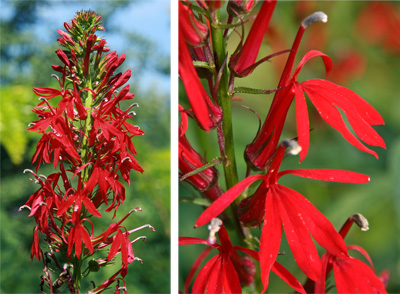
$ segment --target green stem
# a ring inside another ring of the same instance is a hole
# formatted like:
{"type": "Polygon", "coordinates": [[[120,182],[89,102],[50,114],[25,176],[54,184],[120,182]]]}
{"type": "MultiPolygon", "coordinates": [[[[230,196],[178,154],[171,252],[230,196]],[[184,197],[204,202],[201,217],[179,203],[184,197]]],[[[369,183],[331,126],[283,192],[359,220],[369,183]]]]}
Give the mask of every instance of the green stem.
{"type": "MultiPolygon", "coordinates": [[[[82,161],[82,165],[86,164],[88,162],[89,148],[88,140],[92,127],[92,117],[91,113],[93,101],[93,96],[91,91],[87,91],[88,95],[85,101],[85,106],[87,110],[87,116],[84,127],[83,132],[84,130],[84,136],[82,142],[81,157],[82,161]]],[[[88,169],[89,171],[89,167],[88,166],[83,169],[82,174],[82,181],[87,181],[89,176],[88,169]]],[[[86,82],[85,88],[92,89],[91,81],[90,77],[86,82]]]]}
{"type": "MultiPolygon", "coordinates": [[[[222,129],[225,143],[224,141],[225,162],[223,166],[225,176],[226,190],[238,183],[238,177],[235,154],[232,123],[231,108],[231,98],[229,91],[229,75],[227,66],[225,63],[222,75],[219,85],[218,92],[218,102],[222,109],[223,114],[222,125],[222,129]]],[[[211,30],[216,67],[218,73],[224,62],[226,55],[225,40],[223,36],[223,29],[216,25],[220,23],[220,12],[218,9],[213,16],[213,25],[211,25],[211,30]]],[[[234,221],[239,238],[243,242],[246,237],[245,232],[242,227],[236,213],[238,203],[231,203],[231,216],[234,221]]],[[[222,158],[224,154],[221,154],[222,158]]]]}

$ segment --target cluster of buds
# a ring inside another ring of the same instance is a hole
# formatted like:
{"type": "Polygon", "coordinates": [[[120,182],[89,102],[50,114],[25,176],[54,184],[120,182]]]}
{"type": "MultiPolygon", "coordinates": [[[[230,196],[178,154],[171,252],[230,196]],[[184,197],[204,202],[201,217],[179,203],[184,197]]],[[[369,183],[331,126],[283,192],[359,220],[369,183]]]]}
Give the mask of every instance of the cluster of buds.
{"type": "Polygon", "coordinates": [[[125,189],[121,179],[130,184],[130,170],[144,172],[135,158],[136,152],[132,139],[145,133],[138,127],[128,122],[134,118],[135,113],[131,108],[138,107],[138,103],[132,103],[125,111],[120,108],[121,101],[133,99],[134,95],[129,93],[130,85],[125,85],[131,76],[130,69],[123,73],[116,71],[125,59],[125,54],[120,55],[106,47],[106,41],[94,33],[104,30],[100,16],[90,10],[78,12],[72,22],[64,24],[66,31],[57,30],[61,37],[58,42],[63,48],[56,51],[62,65],[52,65],[53,69],[62,76],[52,75],[59,82],[59,89],[42,87],[32,89],[41,101],[32,111],[38,115],[38,119],[30,124],[29,131],[36,131],[42,135],[32,159],[32,165],[36,164],[36,172],[27,169],[34,177],[33,181],[40,187],[21,208],[28,208],[37,223],[34,233],[31,256],[43,260],[46,275],[42,276],[42,293],[46,284],[52,293],[56,293],[63,282],[67,284],[70,293],[79,293],[82,277],[112,263],[117,255],[121,256],[122,263],[120,269],[100,286],[94,288],[90,293],[100,293],[109,287],[112,283],[117,282],[116,288],[127,294],[125,280],[128,264],[140,259],[134,256],[131,244],[145,237],[131,238],[132,234],[140,229],[147,227],[154,229],[149,225],[129,230],[121,224],[132,212],[140,210],[140,208],[133,209],[119,221],[112,224],[104,231],[98,233],[91,220],[93,216],[102,217],[101,209],[105,208],[103,213],[114,212],[114,218],[119,207],[125,200],[125,189]],[[37,174],[39,168],[42,163],[53,164],[55,170],[59,166],[59,171],[47,176],[37,174]],[[104,259],[89,259],[96,251],[108,249],[108,256],[104,259]],[[45,253],[40,247],[38,233],[42,233],[50,251],[45,253]],[[59,279],[52,277],[49,270],[52,266],[56,272],[61,272],[59,279]],[[58,260],[66,260],[67,266],[61,266],[58,260]],[[53,98],[58,101],[57,106],[52,106],[53,98]]]}
{"type": "Polygon", "coordinates": [[[341,133],[345,140],[360,150],[378,157],[376,152],[365,145],[385,147],[385,143],[372,126],[384,124],[381,115],[361,97],[351,90],[325,79],[298,80],[299,73],[310,59],[321,57],[328,75],[334,65],[330,57],[320,51],[312,50],[306,53],[296,67],[295,63],[304,33],[314,22],[327,22],[328,18],[324,12],[316,12],[305,18],[301,23],[291,48],[281,48],[276,52],[256,60],[276,6],[276,0],[262,1],[256,10],[257,1],[195,1],[179,0],[179,74],[186,92],[188,103],[182,100],[182,105],[190,105],[189,109],[179,106],[181,117],[179,148],[181,181],[186,181],[211,202],[194,223],[196,227],[205,225],[210,222],[210,236],[207,240],[190,237],[180,237],[179,245],[202,244],[210,246],[195,261],[185,284],[185,293],[190,293],[190,285],[195,273],[212,248],[218,249],[219,253],[209,260],[200,270],[192,288],[192,293],[241,293],[242,287],[249,286],[262,292],[266,291],[270,282],[270,271],[274,272],[290,286],[300,293],[325,293],[325,281],[329,272],[333,269],[338,293],[386,293],[385,284],[388,276],[378,277],[372,267],[348,254],[350,249],[358,250],[370,261],[368,254],[361,247],[347,246],[344,239],[350,226],[348,221],[341,231],[337,232],[331,222],[302,194],[278,183],[279,179],[286,174],[323,181],[360,184],[369,182],[370,178],[366,175],[351,171],[330,169],[292,169],[280,171],[280,167],[287,154],[299,155],[301,163],[306,159],[310,143],[310,124],[306,99],[306,94],[324,121],[341,133]],[[238,176],[232,126],[231,104],[236,93],[263,94],[275,94],[264,122],[260,127],[254,139],[245,147],[244,156],[247,166],[244,178],[240,180],[238,176]],[[235,79],[250,76],[258,65],[276,56],[289,53],[275,90],[266,90],[235,86],[235,79]],[[194,150],[187,135],[188,116],[204,131],[216,130],[220,156],[214,160],[208,161],[194,150]],[[285,234],[295,262],[307,277],[307,281],[303,284],[278,262],[282,234],[285,234]],[[292,104],[296,106],[295,117],[297,128],[294,140],[282,140],[281,136],[292,104]],[[231,33],[239,28],[243,29],[236,50],[229,56],[226,47],[231,33]],[[226,188],[223,192],[216,168],[216,164],[222,164],[226,188]],[[245,247],[232,245],[229,234],[234,226],[238,239],[245,247]],[[255,261],[260,263],[260,280],[255,278],[255,261]],[[244,33],[244,23],[254,20],[247,36],[244,33]],[[261,229],[261,239],[257,238],[251,234],[254,227],[261,229]],[[226,20],[222,19],[220,10],[226,5],[228,14],[226,20]],[[321,257],[318,252],[314,240],[327,252],[321,257]],[[242,251],[247,257],[238,255],[237,250],[242,251]]]}

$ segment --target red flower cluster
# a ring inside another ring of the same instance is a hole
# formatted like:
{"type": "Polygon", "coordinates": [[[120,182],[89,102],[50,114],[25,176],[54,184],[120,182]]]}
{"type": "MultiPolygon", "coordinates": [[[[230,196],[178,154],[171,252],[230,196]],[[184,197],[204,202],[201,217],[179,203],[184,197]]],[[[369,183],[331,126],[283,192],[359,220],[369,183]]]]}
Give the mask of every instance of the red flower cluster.
{"type": "MultiPolygon", "coordinates": [[[[53,163],[55,170],[59,165],[60,171],[45,177],[29,170],[40,187],[23,206],[30,209],[30,216],[34,216],[37,224],[35,228],[31,256],[40,259],[43,255],[39,245],[39,232],[45,235],[45,239],[52,250],[52,257],[56,258],[55,252],[74,266],[68,287],[79,294],[79,285],[82,278],[81,261],[98,250],[111,245],[106,261],[96,261],[98,268],[108,265],[118,253],[122,256],[122,267],[109,281],[114,281],[117,274],[125,277],[128,265],[135,260],[132,249],[130,234],[136,230],[129,231],[120,224],[130,213],[117,223],[113,223],[106,231],[96,236],[91,216],[102,217],[101,206],[106,205],[105,212],[114,211],[114,218],[118,208],[125,201],[125,190],[120,177],[130,185],[130,170],[144,172],[135,158],[136,151],[132,141],[133,137],[144,134],[143,130],[129,122],[136,114],[130,110],[138,104],[134,103],[125,110],[120,109],[121,101],[133,99],[134,95],[129,92],[130,85],[125,85],[131,75],[130,69],[123,73],[115,72],[125,59],[125,55],[117,55],[115,51],[107,54],[106,41],[94,33],[99,30],[104,30],[100,22],[101,17],[91,11],[78,12],[70,24],[64,23],[67,32],[59,30],[61,37],[57,41],[65,48],[55,51],[62,64],[51,66],[55,71],[61,73],[62,77],[54,76],[59,81],[60,89],[44,88],[32,89],[41,101],[33,111],[37,114],[39,119],[31,123],[28,131],[36,131],[42,135],[31,163],[36,163],[36,172],[42,163],[53,163]],[[52,106],[50,99],[59,100],[57,106],[52,106]]],[[[48,274],[47,281],[53,294],[52,281],[48,274]]],[[[100,293],[106,288],[102,285],[93,293],[100,293]]]]}
{"type": "MultiPolygon", "coordinates": [[[[226,22],[222,21],[218,10],[224,6],[219,2],[196,1],[197,5],[192,2],[179,1],[179,72],[192,110],[185,110],[180,106],[181,120],[179,146],[179,163],[181,180],[186,180],[204,196],[213,195],[212,202],[197,219],[195,227],[205,225],[211,221],[209,240],[181,236],[179,245],[198,244],[206,245],[219,250],[218,254],[205,263],[198,273],[191,290],[194,293],[241,293],[243,286],[256,283],[254,261],[247,262],[236,251],[241,251],[260,263],[260,291],[265,292],[270,284],[270,274],[271,270],[297,291],[303,293],[325,293],[325,281],[329,272],[333,269],[338,293],[386,293],[384,282],[375,275],[374,269],[363,262],[350,256],[347,250],[355,249],[363,253],[369,261],[369,257],[360,247],[346,246],[343,232],[338,233],[328,219],[303,195],[278,183],[282,176],[290,174],[305,178],[344,183],[367,183],[371,179],[366,175],[350,171],[329,169],[292,169],[279,171],[282,162],[287,154],[300,154],[300,162],[305,160],[310,145],[310,124],[306,99],[306,94],[322,118],[335,129],[351,144],[362,151],[379,156],[366,145],[385,147],[385,143],[372,126],[384,124],[382,117],[371,105],[351,90],[323,79],[298,80],[299,73],[308,61],[315,57],[321,57],[328,75],[333,66],[331,59],[320,51],[312,50],[305,54],[293,72],[297,52],[306,28],[316,22],[327,22],[327,16],[322,12],[313,13],[302,22],[290,50],[282,50],[256,61],[264,35],[269,33],[268,27],[276,5],[274,0],[261,2],[259,13],[250,14],[256,1],[241,1],[231,0],[227,3],[228,17],[226,22]],[[290,52],[276,89],[274,98],[266,118],[253,141],[245,147],[244,155],[248,168],[245,177],[240,181],[236,171],[230,105],[235,92],[262,93],[275,92],[234,86],[235,78],[250,76],[255,68],[261,63],[285,52],[290,52]],[[219,162],[223,163],[224,174],[227,188],[224,193],[220,187],[214,166],[218,161],[208,161],[193,149],[186,132],[188,121],[187,112],[202,130],[216,129],[220,153],[219,162]],[[277,263],[283,231],[293,254],[294,260],[308,278],[304,286],[281,265],[277,263]],[[233,55],[228,55],[225,46],[228,41],[229,33],[251,19],[255,19],[246,38],[243,34],[233,55]],[[289,109],[294,101],[296,109],[297,138],[293,140],[282,140],[281,136],[289,109]],[[232,245],[228,233],[219,218],[236,227],[238,238],[246,247],[232,245]],[[262,229],[260,240],[252,236],[250,230],[254,226],[262,229]],[[315,245],[314,240],[327,251],[321,258],[315,245]],[[205,79],[209,89],[207,93],[200,81],[200,77],[205,79]],[[219,235],[220,244],[215,243],[215,232],[219,235]],[[254,192],[252,184],[261,179],[254,192]],[[216,218],[222,225],[215,229],[216,218]],[[251,175],[251,169],[263,172],[251,175]],[[351,276],[349,271],[358,273],[351,276]]],[[[190,293],[190,285],[195,273],[211,249],[206,249],[195,262],[185,283],[185,293],[190,293]]]]}

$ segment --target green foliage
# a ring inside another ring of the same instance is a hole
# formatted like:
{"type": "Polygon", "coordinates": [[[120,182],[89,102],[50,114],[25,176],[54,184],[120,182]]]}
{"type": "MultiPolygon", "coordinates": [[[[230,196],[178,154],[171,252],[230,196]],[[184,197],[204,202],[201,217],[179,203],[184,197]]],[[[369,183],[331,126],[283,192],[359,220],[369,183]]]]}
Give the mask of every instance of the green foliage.
{"type": "Polygon", "coordinates": [[[17,165],[21,164],[23,160],[23,156],[26,151],[28,141],[28,137],[33,137],[25,130],[28,128],[28,124],[34,119],[34,115],[30,112],[35,102],[31,100],[33,95],[31,88],[21,85],[19,86],[13,86],[0,89],[0,142],[4,147],[9,155],[12,163],[17,165]]]}

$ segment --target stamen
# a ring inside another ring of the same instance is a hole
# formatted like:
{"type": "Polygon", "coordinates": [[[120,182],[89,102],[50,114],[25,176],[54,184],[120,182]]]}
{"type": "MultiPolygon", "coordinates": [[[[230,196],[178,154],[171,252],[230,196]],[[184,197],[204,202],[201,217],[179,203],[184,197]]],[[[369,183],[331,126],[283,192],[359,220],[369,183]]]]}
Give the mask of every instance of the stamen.
{"type": "Polygon", "coordinates": [[[31,207],[27,206],[28,205],[24,205],[20,207],[18,211],[22,211],[22,209],[26,208],[30,210],[31,210],[31,207]]]}
{"type": "Polygon", "coordinates": [[[300,153],[302,149],[301,147],[296,140],[283,140],[281,144],[284,147],[288,148],[288,153],[292,155],[296,155],[300,153]]]}
{"type": "Polygon", "coordinates": [[[141,263],[142,264],[143,264],[143,260],[142,259],[138,257],[134,257],[134,261],[140,261],[141,263]]]}
{"type": "Polygon", "coordinates": [[[302,25],[306,28],[310,25],[316,22],[321,22],[325,23],[328,21],[328,17],[324,12],[318,11],[317,11],[307,17],[302,21],[302,25]]]}
{"type": "Polygon", "coordinates": [[[211,221],[210,226],[209,224],[208,228],[210,231],[208,239],[208,242],[213,245],[214,244],[216,243],[216,239],[217,239],[215,235],[220,229],[221,225],[223,224],[221,220],[218,218],[213,218],[211,221]]]}
{"type": "Polygon", "coordinates": [[[122,163],[127,160],[129,160],[131,163],[131,159],[128,157],[126,157],[122,159],[121,162],[122,163]]]}
{"type": "Polygon", "coordinates": [[[359,213],[353,215],[349,218],[360,227],[362,231],[366,231],[369,230],[369,223],[367,219],[362,215],[359,213]]]}

